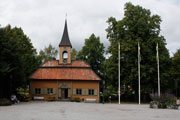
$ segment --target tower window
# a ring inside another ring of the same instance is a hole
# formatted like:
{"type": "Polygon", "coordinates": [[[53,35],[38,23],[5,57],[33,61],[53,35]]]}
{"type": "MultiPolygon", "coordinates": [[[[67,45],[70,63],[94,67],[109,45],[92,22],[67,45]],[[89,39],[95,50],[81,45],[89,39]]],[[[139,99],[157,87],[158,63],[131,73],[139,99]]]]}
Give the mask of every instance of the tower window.
{"type": "Polygon", "coordinates": [[[67,63],[68,56],[68,52],[66,51],[64,51],[63,54],[63,63],[67,63]]]}
{"type": "Polygon", "coordinates": [[[64,51],[63,54],[63,59],[67,59],[68,58],[68,54],[67,51],[64,51]]]}

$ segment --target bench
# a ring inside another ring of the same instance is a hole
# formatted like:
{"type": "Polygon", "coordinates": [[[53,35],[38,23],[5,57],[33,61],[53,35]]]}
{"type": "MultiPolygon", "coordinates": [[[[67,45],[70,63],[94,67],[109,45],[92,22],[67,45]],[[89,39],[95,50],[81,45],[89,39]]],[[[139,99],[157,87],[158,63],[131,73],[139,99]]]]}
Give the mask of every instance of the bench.
{"type": "Polygon", "coordinates": [[[86,102],[94,103],[98,101],[94,98],[86,98],[85,101],[86,102]]]}
{"type": "Polygon", "coordinates": [[[36,96],[34,96],[33,99],[36,100],[44,100],[44,97],[36,96]]]}

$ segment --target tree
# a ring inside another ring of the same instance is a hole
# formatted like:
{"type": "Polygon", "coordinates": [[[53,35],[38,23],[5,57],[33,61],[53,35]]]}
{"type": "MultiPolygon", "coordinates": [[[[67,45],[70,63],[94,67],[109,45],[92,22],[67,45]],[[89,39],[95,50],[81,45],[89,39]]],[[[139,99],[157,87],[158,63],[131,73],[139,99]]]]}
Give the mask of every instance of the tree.
{"type": "Polygon", "coordinates": [[[180,98],[180,86],[179,88],[180,84],[180,50],[179,48],[173,56],[172,59],[171,73],[171,77],[172,76],[170,80],[171,80],[169,86],[170,84],[172,89],[173,87],[174,92],[178,98],[179,96],[180,98]]]}
{"type": "Polygon", "coordinates": [[[9,98],[11,94],[16,92],[16,88],[21,87],[25,87],[28,83],[28,78],[30,74],[36,70],[39,64],[39,60],[36,54],[36,51],[32,45],[29,38],[24,34],[22,29],[17,27],[11,28],[11,26],[9,25],[3,28],[0,28],[0,66],[1,64],[0,71],[0,98],[7,97],[5,98],[9,98]]]}
{"type": "Polygon", "coordinates": [[[16,27],[12,29],[13,35],[15,35],[10,38],[15,40],[16,40],[16,41],[18,45],[18,47],[17,48],[21,57],[21,63],[23,67],[24,71],[25,81],[24,87],[28,87],[26,86],[29,85],[29,81],[28,77],[38,68],[41,63],[40,58],[37,54],[36,50],[33,46],[30,39],[26,36],[21,28],[18,28],[16,27]]]}
{"type": "Polygon", "coordinates": [[[50,44],[49,45],[49,46],[44,48],[44,50],[40,50],[39,55],[43,63],[47,61],[56,59],[58,52],[58,50],[50,44]]]}
{"type": "Polygon", "coordinates": [[[101,77],[103,73],[102,67],[103,67],[102,65],[105,59],[104,56],[104,47],[103,43],[100,43],[100,41],[99,37],[97,37],[93,34],[87,39],[85,39],[85,44],[82,49],[82,50],[79,51],[78,56],[79,59],[83,60],[89,64],[95,72],[95,73],[101,77]]]}
{"type": "Polygon", "coordinates": [[[124,17],[122,20],[117,21],[115,18],[111,17],[107,21],[109,25],[107,29],[106,28],[107,33],[107,37],[110,41],[110,45],[107,52],[111,55],[107,61],[107,73],[109,77],[109,84],[113,85],[116,90],[118,86],[118,42],[120,42],[121,46],[121,83],[126,89],[126,91],[130,89],[132,90],[131,94],[135,93],[138,97],[138,59],[137,61],[138,49],[137,51],[138,42],[140,43],[141,51],[141,93],[148,96],[152,92],[157,92],[157,73],[156,50],[156,43],[160,44],[159,45],[159,49],[161,84],[162,91],[165,92],[167,85],[168,87],[167,80],[168,76],[168,72],[166,68],[169,66],[170,61],[169,52],[165,46],[166,42],[164,37],[160,35],[160,26],[161,20],[160,16],[156,15],[152,15],[149,9],[145,9],[138,5],[136,6],[130,3],[126,3],[124,10],[125,10],[124,17]]]}
{"type": "Polygon", "coordinates": [[[78,51],[77,52],[75,48],[72,48],[71,54],[71,58],[72,60],[76,60],[77,59],[78,51]]]}

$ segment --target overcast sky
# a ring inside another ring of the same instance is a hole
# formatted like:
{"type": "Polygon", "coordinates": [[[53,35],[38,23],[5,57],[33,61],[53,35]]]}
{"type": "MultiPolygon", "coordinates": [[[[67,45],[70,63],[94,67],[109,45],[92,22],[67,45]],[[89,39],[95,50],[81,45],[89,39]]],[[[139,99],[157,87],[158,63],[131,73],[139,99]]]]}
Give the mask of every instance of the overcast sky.
{"type": "Polygon", "coordinates": [[[67,17],[69,36],[73,47],[80,50],[84,44],[84,39],[89,37],[93,33],[100,38],[106,47],[109,45],[109,41],[106,38],[106,29],[108,25],[106,22],[108,18],[112,16],[119,20],[123,18],[124,12],[124,4],[130,1],[135,5],[139,5],[143,7],[151,10],[152,14],[157,14],[162,17],[161,30],[162,28],[161,34],[166,38],[167,44],[167,48],[169,49],[171,56],[180,46],[180,0],[0,0],[0,23],[3,27],[9,24],[13,26],[21,27],[25,33],[31,40],[34,46],[38,51],[46,46],[50,43],[57,48],[62,36],[65,20],[65,16],[67,12],[67,17]]]}

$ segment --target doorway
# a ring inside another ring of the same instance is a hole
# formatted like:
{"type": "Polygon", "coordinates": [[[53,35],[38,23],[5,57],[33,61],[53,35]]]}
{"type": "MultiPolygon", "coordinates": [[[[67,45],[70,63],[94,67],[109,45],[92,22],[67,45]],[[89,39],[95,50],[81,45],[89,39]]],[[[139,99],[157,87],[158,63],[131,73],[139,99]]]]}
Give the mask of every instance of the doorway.
{"type": "Polygon", "coordinates": [[[62,99],[68,99],[68,88],[65,88],[61,89],[61,95],[62,99]]]}

